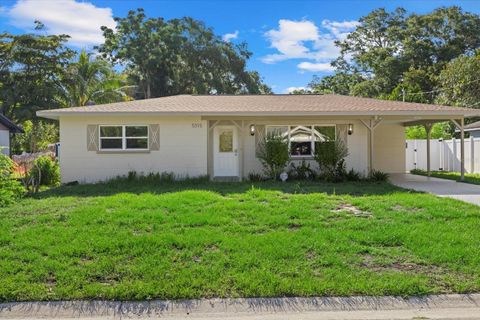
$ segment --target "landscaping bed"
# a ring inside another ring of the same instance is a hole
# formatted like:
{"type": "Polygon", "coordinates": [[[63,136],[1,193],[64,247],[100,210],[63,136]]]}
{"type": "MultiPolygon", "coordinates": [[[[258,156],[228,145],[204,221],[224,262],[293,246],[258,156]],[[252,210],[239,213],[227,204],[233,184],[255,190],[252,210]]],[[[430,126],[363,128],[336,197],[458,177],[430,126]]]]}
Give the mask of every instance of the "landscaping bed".
{"type": "Polygon", "coordinates": [[[414,295],[432,293],[479,292],[480,287],[480,214],[478,207],[457,201],[404,190],[385,183],[359,182],[342,183],[302,182],[214,183],[202,181],[190,181],[173,183],[125,179],[103,184],[62,187],[43,192],[0,210],[0,301],[79,299],[173,299],[211,297],[333,296],[360,295],[414,295]]]}

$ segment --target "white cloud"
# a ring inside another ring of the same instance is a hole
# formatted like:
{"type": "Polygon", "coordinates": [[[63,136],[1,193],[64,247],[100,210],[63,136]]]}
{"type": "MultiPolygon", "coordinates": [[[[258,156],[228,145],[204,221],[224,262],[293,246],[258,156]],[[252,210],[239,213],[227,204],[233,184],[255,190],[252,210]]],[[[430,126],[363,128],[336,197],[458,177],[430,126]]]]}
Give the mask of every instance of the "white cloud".
{"type": "Polygon", "coordinates": [[[295,21],[283,19],[279,21],[279,30],[271,29],[264,34],[271,43],[271,47],[276,49],[281,53],[268,55],[262,59],[263,62],[268,63],[274,63],[278,61],[295,58],[304,58],[308,57],[310,53],[308,48],[305,46],[305,42],[310,41],[315,41],[319,38],[319,33],[318,29],[314,23],[310,21],[295,21]]]}
{"type": "Polygon", "coordinates": [[[239,35],[239,31],[237,29],[235,32],[231,33],[224,34],[222,37],[223,41],[228,42],[229,42],[234,39],[237,39],[239,35]]]}
{"type": "Polygon", "coordinates": [[[97,7],[89,2],[78,2],[74,0],[19,0],[11,7],[6,9],[6,13],[9,18],[9,23],[19,28],[26,30],[31,30],[35,20],[41,21],[46,27],[47,32],[51,34],[67,34],[71,36],[70,43],[75,46],[84,46],[100,44],[104,41],[100,26],[106,26],[110,28],[114,28],[116,24],[112,16],[112,12],[111,8],[103,8],[97,7]]]}
{"type": "Polygon", "coordinates": [[[279,29],[272,29],[266,32],[265,37],[270,41],[270,47],[276,49],[277,52],[265,56],[261,58],[262,62],[271,64],[282,61],[292,59],[301,59],[306,60],[297,65],[300,70],[305,71],[329,71],[333,70],[329,63],[339,56],[340,50],[334,44],[334,40],[343,40],[353,30],[360,24],[356,21],[346,21],[340,22],[327,20],[323,20],[320,29],[314,22],[306,20],[296,21],[283,19],[279,20],[279,29]]]}
{"type": "Polygon", "coordinates": [[[283,93],[288,94],[292,93],[293,91],[300,90],[306,90],[306,88],[304,87],[290,87],[286,88],[283,92],[283,93]]]}
{"type": "Polygon", "coordinates": [[[330,30],[330,32],[334,35],[336,39],[341,40],[345,39],[348,34],[360,24],[358,21],[346,21],[340,22],[336,21],[324,20],[322,22],[322,26],[326,29],[330,30]]]}
{"type": "Polygon", "coordinates": [[[329,72],[334,70],[334,69],[329,62],[325,63],[319,63],[305,62],[302,62],[296,66],[301,70],[305,71],[320,72],[329,72]]]}

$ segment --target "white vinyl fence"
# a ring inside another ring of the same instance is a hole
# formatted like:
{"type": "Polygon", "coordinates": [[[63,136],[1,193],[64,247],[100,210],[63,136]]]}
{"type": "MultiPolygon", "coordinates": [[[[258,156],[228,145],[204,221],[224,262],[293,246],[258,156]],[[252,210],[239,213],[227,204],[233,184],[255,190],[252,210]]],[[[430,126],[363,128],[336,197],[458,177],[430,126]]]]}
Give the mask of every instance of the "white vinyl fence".
{"type": "MultiPolygon", "coordinates": [[[[431,171],[447,171],[460,172],[460,139],[444,140],[431,139],[430,143],[431,153],[431,171]]],[[[427,170],[427,153],[426,140],[406,140],[406,170],[418,169],[427,170]]],[[[480,138],[467,138],[465,141],[465,169],[467,173],[480,173],[480,138]]]]}

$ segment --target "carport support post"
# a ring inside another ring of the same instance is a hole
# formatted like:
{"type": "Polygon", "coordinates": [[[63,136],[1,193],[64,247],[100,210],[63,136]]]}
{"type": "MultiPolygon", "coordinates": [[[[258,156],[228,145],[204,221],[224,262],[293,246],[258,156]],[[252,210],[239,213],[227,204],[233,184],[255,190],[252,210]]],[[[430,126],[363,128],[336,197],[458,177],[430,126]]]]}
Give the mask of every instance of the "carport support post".
{"type": "Polygon", "coordinates": [[[464,144],[465,144],[464,124],[464,119],[463,117],[460,121],[461,142],[461,165],[460,180],[463,181],[464,181],[465,169],[465,148],[464,144]]]}
{"type": "Polygon", "coordinates": [[[430,145],[431,135],[432,124],[430,123],[429,123],[424,124],[424,125],[426,132],[427,142],[426,140],[427,154],[427,176],[431,177],[431,149],[430,145]]]}
{"type": "Polygon", "coordinates": [[[456,120],[452,119],[452,121],[460,131],[461,143],[460,148],[461,146],[460,157],[461,157],[460,162],[460,181],[464,181],[465,175],[465,144],[464,123],[464,118],[461,118],[459,123],[456,120]]]}

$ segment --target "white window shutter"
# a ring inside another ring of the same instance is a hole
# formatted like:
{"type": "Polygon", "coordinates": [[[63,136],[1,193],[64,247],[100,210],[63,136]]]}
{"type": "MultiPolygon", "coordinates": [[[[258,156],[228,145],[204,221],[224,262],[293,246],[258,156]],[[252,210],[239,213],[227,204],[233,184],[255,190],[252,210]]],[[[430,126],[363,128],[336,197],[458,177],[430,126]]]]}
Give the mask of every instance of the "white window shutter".
{"type": "Polygon", "coordinates": [[[336,139],[342,141],[347,147],[348,131],[348,125],[346,124],[340,124],[336,125],[336,139]]]}
{"type": "Polygon", "coordinates": [[[99,145],[98,147],[99,141],[99,126],[97,125],[87,125],[87,151],[98,151],[99,149],[99,145]]]}
{"type": "Polygon", "coordinates": [[[149,150],[158,151],[160,148],[160,125],[158,124],[150,124],[149,127],[149,150]]]}
{"type": "Polygon", "coordinates": [[[260,147],[263,142],[265,138],[265,125],[255,125],[255,147],[256,155],[258,154],[260,147]]]}

